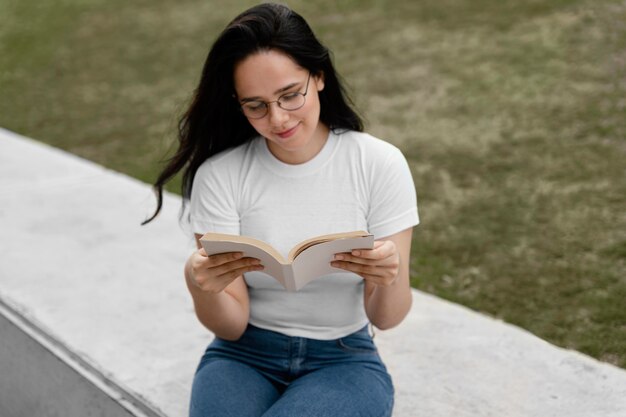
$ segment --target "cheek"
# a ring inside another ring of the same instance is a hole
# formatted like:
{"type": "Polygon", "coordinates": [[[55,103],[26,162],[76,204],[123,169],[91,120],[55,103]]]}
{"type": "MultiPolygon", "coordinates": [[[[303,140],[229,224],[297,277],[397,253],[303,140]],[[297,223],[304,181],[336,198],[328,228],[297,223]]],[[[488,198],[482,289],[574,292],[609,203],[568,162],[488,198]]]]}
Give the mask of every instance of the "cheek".
{"type": "Polygon", "coordinates": [[[318,122],[319,120],[321,108],[320,107],[319,102],[316,102],[309,111],[309,116],[313,121],[318,122]]]}
{"type": "Polygon", "coordinates": [[[320,105],[318,97],[315,96],[312,100],[308,101],[302,109],[302,117],[311,120],[318,120],[320,113],[320,105]]]}

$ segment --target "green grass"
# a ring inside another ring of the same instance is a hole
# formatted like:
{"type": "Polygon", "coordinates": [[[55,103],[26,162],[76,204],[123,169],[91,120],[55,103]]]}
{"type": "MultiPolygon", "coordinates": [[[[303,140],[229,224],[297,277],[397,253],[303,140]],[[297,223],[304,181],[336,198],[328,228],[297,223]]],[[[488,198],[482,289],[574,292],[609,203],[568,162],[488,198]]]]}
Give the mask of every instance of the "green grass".
{"type": "MultiPolygon", "coordinates": [[[[400,146],[411,162],[423,220],[415,234],[412,264],[413,286],[519,325],[558,345],[573,348],[626,369],[626,99],[626,7],[622,1],[535,1],[487,0],[297,1],[288,3],[308,19],[320,37],[333,49],[336,61],[368,123],[368,131],[400,146]]],[[[0,125],[70,151],[151,183],[163,158],[172,148],[176,121],[191,94],[210,43],[228,20],[253,2],[76,0],[29,2],[0,0],[0,125]]]]}

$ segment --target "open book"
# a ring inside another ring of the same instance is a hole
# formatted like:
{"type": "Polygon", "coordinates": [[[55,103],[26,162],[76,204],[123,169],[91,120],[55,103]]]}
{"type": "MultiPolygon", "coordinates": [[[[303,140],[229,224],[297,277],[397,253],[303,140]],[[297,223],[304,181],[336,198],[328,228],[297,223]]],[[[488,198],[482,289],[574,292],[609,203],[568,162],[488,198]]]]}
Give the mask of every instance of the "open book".
{"type": "Polygon", "coordinates": [[[325,235],[312,238],[300,243],[293,248],[286,259],[274,248],[267,243],[250,237],[216,233],[206,233],[199,241],[208,255],[231,252],[242,252],[244,256],[260,259],[261,263],[265,267],[262,272],[272,276],[289,291],[297,291],[303,287],[312,280],[322,275],[347,271],[332,267],[330,263],[336,253],[349,252],[355,249],[373,249],[374,236],[364,231],[350,232],[325,235]]]}

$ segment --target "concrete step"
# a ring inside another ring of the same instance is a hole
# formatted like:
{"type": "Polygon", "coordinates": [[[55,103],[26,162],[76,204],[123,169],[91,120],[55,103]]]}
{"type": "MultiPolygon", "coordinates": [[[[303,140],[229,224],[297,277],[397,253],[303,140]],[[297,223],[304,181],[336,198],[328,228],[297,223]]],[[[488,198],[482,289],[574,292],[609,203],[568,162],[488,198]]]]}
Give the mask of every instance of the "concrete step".
{"type": "Polygon", "coordinates": [[[114,379],[104,374],[67,346],[0,299],[0,334],[3,338],[0,347],[0,416],[88,416],[127,417],[139,416],[150,417],[163,417],[164,415],[151,407],[150,404],[117,384],[114,379]]]}

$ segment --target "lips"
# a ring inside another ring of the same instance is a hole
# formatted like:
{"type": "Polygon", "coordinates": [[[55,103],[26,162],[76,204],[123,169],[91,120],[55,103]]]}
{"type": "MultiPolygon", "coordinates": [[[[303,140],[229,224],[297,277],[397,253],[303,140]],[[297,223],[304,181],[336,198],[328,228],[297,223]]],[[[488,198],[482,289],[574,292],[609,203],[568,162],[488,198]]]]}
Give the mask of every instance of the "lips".
{"type": "Polygon", "coordinates": [[[276,132],[275,134],[281,138],[284,139],[286,139],[290,137],[295,133],[299,126],[299,124],[298,124],[292,128],[289,129],[281,132],[276,132]]]}

